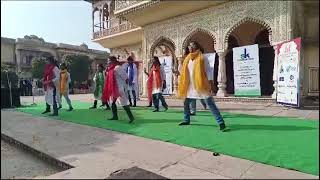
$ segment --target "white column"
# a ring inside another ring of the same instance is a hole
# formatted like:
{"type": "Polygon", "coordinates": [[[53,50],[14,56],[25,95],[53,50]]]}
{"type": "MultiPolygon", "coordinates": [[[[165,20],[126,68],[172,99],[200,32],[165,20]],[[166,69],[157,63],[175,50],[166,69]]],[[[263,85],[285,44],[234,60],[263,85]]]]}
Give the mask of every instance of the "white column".
{"type": "Polygon", "coordinates": [[[277,95],[277,83],[278,79],[277,72],[277,52],[276,54],[277,50],[277,46],[273,46],[275,52],[273,53],[275,54],[274,59],[274,63],[273,74],[273,78],[274,84],[273,82],[274,91],[272,95],[272,99],[273,98],[275,99],[277,95]]]}
{"type": "Polygon", "coordinates": [[[226,74],[226,66],[225,61],[226,51],[222,51],[224,52],[217,52],[217,53],[219,57],[218,75],[217,79],[218,83],[218,90],[216,96],[221,97],[226,97],[226,79],[227,81],[226,74]]]}

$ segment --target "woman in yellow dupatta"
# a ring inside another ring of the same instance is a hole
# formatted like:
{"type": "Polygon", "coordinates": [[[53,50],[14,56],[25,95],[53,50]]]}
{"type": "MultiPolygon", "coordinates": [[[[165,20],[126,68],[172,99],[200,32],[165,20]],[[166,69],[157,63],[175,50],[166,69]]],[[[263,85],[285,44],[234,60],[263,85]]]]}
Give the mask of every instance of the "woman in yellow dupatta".
{"type": "Polygon", "coordinates": [[[203,54],[200,50],[200,45],[196,42],[190,42],[188,47],[190,52],[186,57],[183,63],[180,76],[178,90],[178,97],[185,99],[184,104],[184,121],[178,125],[190,125],[190,102],[195,99],[204,99],[210,110],[215,117],[216,120],[220,127],[220,131],[225,131],[226,127],[225,123],[221,115],[219,110],[214,102],[213,98],[211,95],[212,90],[210,85],[213,81],[213,77],[207,73],[206,69],[206,65],[203,54]]]}
{"type": "Polygon", "coordinates": [[[67,67],[65,63],[61,63],[60,66],[61,69],[60,74],[60,96],[59,105],[59,109],[62,108],[62,96],[64,97],[66,101],[69,106],[69,107],[68,111],[72,111],[73,109],[71,102],[71,101],[68,95],[69,95],[69,84],[71,81],[70,74],[67,70],[67,67]]]}

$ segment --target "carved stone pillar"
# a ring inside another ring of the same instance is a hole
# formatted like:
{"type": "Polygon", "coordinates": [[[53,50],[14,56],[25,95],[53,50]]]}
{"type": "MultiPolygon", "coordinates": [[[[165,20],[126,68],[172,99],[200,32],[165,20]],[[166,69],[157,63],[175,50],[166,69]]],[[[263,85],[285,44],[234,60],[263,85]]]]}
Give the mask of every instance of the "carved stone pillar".
{"type": "MultiPolygon", "coordinates": [[[[176,96],[178,92],[178,84],[179,76],[175,74],[173,74],[174,79],[173,86],[173,94],[176,96]]],[[[183,57],[177,57],[175,61],[175,64],[173,64],[173,69],[176,71],[180,70],[179,69],[179,63],[181,62],[181,58],[183,57]]]]}
{"type": "Polygon", "coordinates": [[[225,61],[226,51],[222,52],[217,52],[217,53],[219,57],[218,75],[217,79],[218,83],[218,90],[216,96],[221,97],[226,97],[226,83],[227,79],[226,74],[226,65],[225,61]]]}
{"type": "Polygon", "coordinates": [[[274,98],[275,100],[277,93],[277,84],[278,80],[277,73],[277,46],[273,46],[275,52],[274,55],[275,53],[274,61],[273,76],[273,83],[274,81],[273,85],[274,89],[272,96],[272,98],[274,98]]]}

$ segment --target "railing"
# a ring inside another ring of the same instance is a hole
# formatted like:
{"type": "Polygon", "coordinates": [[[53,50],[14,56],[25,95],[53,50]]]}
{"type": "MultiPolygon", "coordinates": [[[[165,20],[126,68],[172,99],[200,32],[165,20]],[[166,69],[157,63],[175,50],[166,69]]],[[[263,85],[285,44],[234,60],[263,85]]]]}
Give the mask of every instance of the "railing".
{"type": "Polygon", "coordinates": [[[319,67],[308,67],[309,73],[309,87],[308,92],[311,93],[319,93],[319,67]]]}
{"type": "Polygon", "coordinates": [[[111,19],[102,23],[97,23],[99,24],[94,25],[94,28],[100,28],[96,31],[94,31],[93,38],[94,39],[112,35],[134,29],[139,27],[134,25],[128,21],[124,20],[121,21],[121,20],[117,18],[112,18],[114,19],[111,19]]]}

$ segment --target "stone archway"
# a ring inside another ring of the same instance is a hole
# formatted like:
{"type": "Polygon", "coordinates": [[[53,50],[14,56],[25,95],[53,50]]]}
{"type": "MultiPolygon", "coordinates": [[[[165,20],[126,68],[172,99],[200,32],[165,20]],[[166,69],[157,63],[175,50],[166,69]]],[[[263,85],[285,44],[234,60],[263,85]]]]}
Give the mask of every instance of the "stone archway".
{"type": "MultiPolygon", "coordinates": [[[[171,82],[172,92],[171,90],[170,94],[175,94],[177,90],[177,76],[173,75],[171,70],[176,64],[177,63],[177,59],[175,53],[176,49],[176,45],[175,44],[171,39],[165,37],[161,37],[156,41],[154,42],[150,49],[150,58],[151,60],[153,56],[155,56],[159,57],[160,61],[163,59],[165,61],[166,57],[171,58],[172,60],[171,68],[170,70],[166,70],[166,73],[167,75],[172,74],[172,78],[171,82]]],[[[151,62],[149,59],[148,64],[148,65],[149,70],[151,66],[151,62]]],[[[165,64],[166,62],[163,62],[165,64]]]]}
{"type": "Polygon", "coordinates": [[[202,53],[208,53],[215,52],[216,39],[214,35],[210,32],[199,28],[195,30],[188,35],[183,42],[182,46],[183,50],[184,51],[185,51],[189,43],[189,42],[194,41],[198,42],[203,49],[204,52],[202,53]]]}
{"type": "Polygon", "coordinates": [[[270,26],[265,23],[261,21],[250,18],[245,18],[233,26],[229,31],[226,38],[224,39],[227,50],[227,54],[225,58],[226,64],[227,81],[226,86],[227,86],[226,90],[229,95],[234,94],[234,88],[233,65],[233,55],[232,48],[240,46],[244,46],[248,45],[257,44],[259,45],[259,56],[260,72],[260,76],[261,96],[270,96],[273,91],[273,83],[272,79],[273,75],[274,55],[274,51],[271,45],[270,41],[272,36],[272,32],[270,26]]]}

